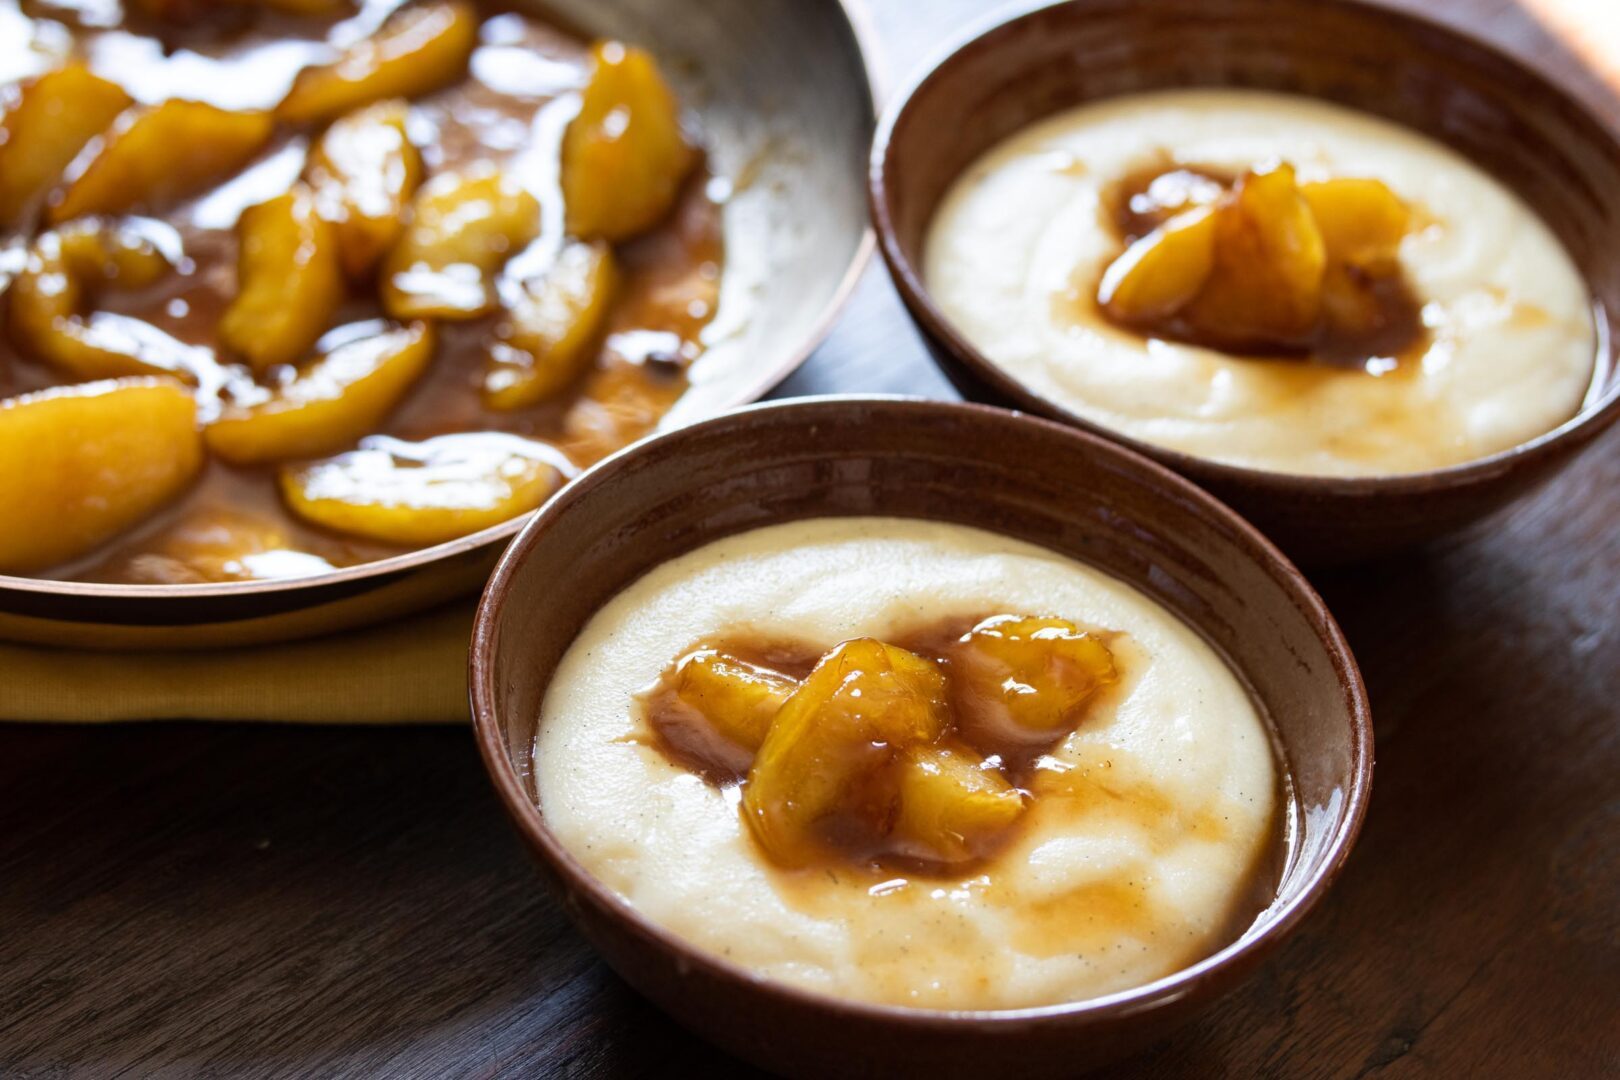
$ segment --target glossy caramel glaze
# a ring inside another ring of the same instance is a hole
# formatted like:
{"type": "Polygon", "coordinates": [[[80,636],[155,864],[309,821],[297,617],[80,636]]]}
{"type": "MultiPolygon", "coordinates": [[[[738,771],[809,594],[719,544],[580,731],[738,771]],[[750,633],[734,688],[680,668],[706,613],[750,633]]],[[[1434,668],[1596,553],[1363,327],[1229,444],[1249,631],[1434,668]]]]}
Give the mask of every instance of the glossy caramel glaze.
{"type": "MultiPolygon", "coordinates": [[[[1038,820],[1048,830],[1067,817],[1103,815],[1167,841],[1189,834],[1217,841],[1223,837],[1223,817],[1209,806],[1186,812],[1118,749],[1078,765],[1051,755],[1098,707],[1108,710],[1126,690],[1138,648],[1123,634],[1087,632],[1085,636],[1103,642],[1109,670],[1055,728],[1036,732],[1009,728],[994,717],[996,706],[971,675],[971,631],[1011,616],[949,618],[896,636],[888,643],[933,663],[945,677],[947,721],[933,748],[963,757],[1006,782],[1022,799],[1025,810],[1012,824],[968,841],[971,856],[937,860],[906,850],[893,834],[901,803],[892,771],[869,769],[843,790],[839,808],[817,823],[822,855],[809,866],[782,868],[789,893],[794,873],[871,875],[874,895],[906,893],[912,881],[952,881],[965,888],[993,888],[995,860],[1038,820]]],[[[740,802],[757,755],[682,694],[681,670],[697,654],[717,654],[790,687],[803,683],[825,655],[806,642],[765,640],[741,632],[707,640],[670,664],[638,700],[647,743],[673,763],[696,774],[740,802]]],[[[1278,814],[1276,842],[1269,844],[1234,920],[1244,925],[1269,903],[1282,868],[1284,814],[1278,814]]],[[[1110,882],[1107,903],[1092,897],[1086,926],[1117,925],[1129,917],[1146,926],[1153,919],[1143,900],[1126,898],[1142,882],[1110,882]]],[[[773,862],[771,850],[757,843],[762,858],[773,862]]],[[[1052,948],[1065,949],[1062,936],[1051,938],[1052,948]]],[[[1075,922],[1068,910],[1056,917],[1075,922]]]]}
{"type": "MultiPolygon", "coordinates": [[[[702,331],[715,312],[723,257],[720,214],[701,165],[687,179],[674,211],[663,225],[616,247],[622,277],[590,369],[557,397],[507,413],[489,409],[479,389],[501,312],[466,322],[441,321],[433,365],[374,434],[410,443],[448,433],[497,432],[535,439],[566,476],[648,432],[686,388],[685,369],[703,351],[702,331]]],[[[51,69],[66,55],[84,57],[97,74],[124,87],[139,104],[181,96],[237,111],[273,108],[303,66],[330,61],[334,50],[372,34],[401,5],[398,0],[367,0],[318,17],[283,15],[255,5],[194,5],[180,18],[161,19],[90,0],[61,0],[0,9],[0,81],[17,83],[51,69]]],[[[523,273],[543,270],[564,241],[556,149],[589,69],[588,44],[572,34],[496,3],[478,4],[479,43],[462,80],[412,101],[406,130],[421,151],[426,177],[489,162],[519,177],[543,206],[541,237],[509,261],[495,283],[498,294],[518,289],[523,273]]],[[[404,547],[324,531],[290,515],[277,493],[274,468],[230,466],[211,459],[189,494],[86,558],[45,570],[38,576],[129,583],[176,583],[306,574],[398,554],[404,547]],[[247,552],[261,547],[278,555],[252,560],[194,556],[198,544],[239,541],[247,552]]],[[[200,370],[202,419],[233,399],[251,400],[291,377],[290,367],[273,368],[258,381],[222,350],[217,323],[237,289],[236,219],[243,209],[285,192],[298,178],[319,125],[282,123],[265,149],[241,171],[196,198],[154,210],[149,228],[185,252],[176,269],[145,289],[100,289],[95,309],[139,319],[189,346],[200,370]]],[[[1,335],[0,398],[60,384],[65,379],[1,335]]],[[[355,282],[331,323],[331,335],[382,316],[374,281],[355,282]]],[[[13,268],[37,225],[38,207],[0,247],[13,268]]]]}
{"type": "MultiPolygon", "coordinates": [[[[1029,882],[1002,872],[1003,861],[1028,859],[1034,837],[1070,835],[1103,826],[1118,837],[1144,837],[1149,853],[1169,850],[1189,837],[1217,845],[1229,840],[1228,814],[1220,802],[1181,806],[1141,762],[1121,747],[1076,742],[1067,738],[1097,710],[1106,717],[1132,686],[1132,672],[1150,661],[1127,634],[1098,633],[1119,666],[1117,680],[1104,683],[1065,719],[1067,726],[1034,739],[998,737],[966,675],[965,642],[981,618],[951,618],[894,636],[894,644],[936,664],[946,677],[949,724],[936,745],[948,752],[968,755],[1012,784],[1025,808],[1014,822],[980,839],[970,858],[935,861],[896,849],[888,833],[902,817],[892,776],[873,770],[844,790],[839,810],[818,823],[823,857],[806,865],[780,866],[756,833],[752,847],[771,870],[777,892],[792,909],[820,919],[842,917],[848,889],[863,890],[889,914],[902,913],[915,932],[892,942],[880,934],[862,944],[857,959],[892,1001],[915,993],[916,968],[908,954],[919,934],[927,937],[931,966],[978,985],[970,994],[989,994],[1022,957],[1094,956],[1102,964],[1125,941],[1150,940],[1174,919],[1158,906],[1157,869],[1149,858],[1119,873],[1048,894],[1029,895],[1029,882]],[[961,917],[962,904],[978,902],[1010,912],[1005,948],[988,948],[982,928],[961,917]]],[[[679,693],[679,659],[640,698],[647,745],[720,790],[748,818],[746,791],[755,754],[721,731],[679,693]]],[[[1287,863],[1294,826],[1286,774],[1279,774],[1269,839],[1255,855],[1232,902],[1211,921],[1213,947],[1236,940],[1273,901],[1287,863]]],[[[801,684],[823,658],[819,650],[805,642],[767,640],[733,632],[698,646],[754,668],[759,674],[801,684]]]]}
{"type": "MultiPolygon", "coordinates": [[[[1432,344],[1432,333],[1424,326],[1421,301],[1404,272],[1372,273],[1347,265],[1344,285],[1371,313],[1365,327],[1349,330],[1325,318],[1318,319],[1310,332],[1292,341],[1246,340],[1236,343],[1217,339],[1182,313],[1140,325],[1114,319],[1106,304],[1097,304],[1100,311],[1119,325],[1149,336],[1205,347],[1384,374],[1411,369],[1432,344]]],[[[1156,160],[1142,164],[1112,183],[1105,192],[1102,209],[1104,223],[1121,243],[1121,250],[1166,224],[1172,217],[1193,207],[1213,206],[1229,196],[1241,178],[1226,169],[1156,160]]]]}

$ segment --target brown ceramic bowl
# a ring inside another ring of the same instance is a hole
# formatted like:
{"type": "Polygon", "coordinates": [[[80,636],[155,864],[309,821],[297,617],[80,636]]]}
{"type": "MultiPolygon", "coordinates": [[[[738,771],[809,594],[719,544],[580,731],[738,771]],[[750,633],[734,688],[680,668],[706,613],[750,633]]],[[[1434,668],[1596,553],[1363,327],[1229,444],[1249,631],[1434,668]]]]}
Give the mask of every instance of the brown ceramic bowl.
{"type": "Polygon", "coordinates": [[[1301,575],[1254,529],[1202,491],[1137,454],[1061,425],[977,405],[834,397],[752,407],[678,431],[623,452],[565,490],[535,516],[502,558],[479,608],[470,660],[472,705],[479,745],[500,797],[570,916],[625,979],[685,1024],[737,1055],[777,1071],[806,1076],[978,1076],[1012,1066],[1020,1076],[1066,1075],[1119,1056],[1163,1034],[1236,984],[1282,941],[1327,889],[1354,842],[1369,793],[1373,747],[1367,701],[1354,660],[1331,617],[1301,575]],[[1094,565],[1141,590],[1197,628],[1242,676],[1271,721],[1297,796],[1297,833],[1276,901],[1238,941],[1176,975],[1135,990],[1089,1001],[1013,1011],[952,1013],[852,1003],[765,981],[687,944],[649,922],[584,870],[553,836],[537,803],[530,757],[541,705],[558,661],[596,609],[654,566],[724,535],[793,519],[876,513],[964,523],[1030,541],[1094,565]]]}
{"type": "MultiPolygon", "coordinates": [[[[708,0],[685,3],[650,0],[536,0],[528,5],[552,13],[587,35],[616,36],[651,47],[699,121],[714,169],[738,181],[725,209],[726,293],[745,298],[746,317],[693,368],[693,386],[665,420],[671,426],[758,399],[795,369],[824,336],[867,262],[871,250],[862,173],[876,116],[857,0],[708,0]]],[[[311,578],[213,585],[133,586],[64,582],[0,575],[0,638],[79,647],[134,648],[217,647],[309,636],[387,619],[478,588],[522,521],[515,520],[448,543],[311,578]]]]}
{"type": "Polygon", "coordinates": [[[1620,415],[1620,382],[1609,343],[1620,340],[1620,138],[1562,91],[1518,61],[1453,29],[1358,0],[1068,0],[1023,14],[967,41],[891,102],[879,127],[869,175],[873,214],[883,255],[936,360],[965,396],[1048,416],[1124,443],[1193,479],[1236,507],[1300,562],[1319,563],[1366,557],[1435,537],[1483,516],[1548,478],[1620,415]],[[1458,466],[1413,474],[1347,479],[1291,475],[1222,464],[1124,437],[1086,420],[1016,381],[972,346],[931,301],[920,270],[928,225],[949,185],[986,149],[1031,123],[1068,107],[1113,95],[1186,86],[1230,86],[1303,93],[1394,120],[1444,141],[1515,190],[1537,209],[1574,258],[1596,300],[1602,349],[1598,380],[1579,416],[1514,449],[1458,466]]]}

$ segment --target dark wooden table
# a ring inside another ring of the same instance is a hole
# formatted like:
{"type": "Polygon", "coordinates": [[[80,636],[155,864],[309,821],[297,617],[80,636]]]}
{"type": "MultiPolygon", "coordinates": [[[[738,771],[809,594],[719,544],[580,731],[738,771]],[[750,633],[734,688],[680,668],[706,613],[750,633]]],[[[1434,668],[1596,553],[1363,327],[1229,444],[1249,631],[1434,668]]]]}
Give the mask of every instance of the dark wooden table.
{"type": "MultiPolygon", "coordinates": [[[[105,728],[0,726],[0,1075],[634,1076],[735,1068],[628,991],[579,940],[546,896],[490,792],[466,728],[372,730],[155,724],[105,728]]],[[[1620,1073],[1620,431],[1613,432],[1538,496],[1462,538],[1406,558],[1318,577],[1364,666],[1378,723],[1378,778],[1367,826],[1339,887],[1259,977],[1203,1019],[1119,1071],[1122,1075],[1574,1077],[1620,1073]]],[[[875,267],[831,340],[781,392],[884,391],[950,396],[875,267]]],[[[1532,57],[1620,124],[1620,100],[1513,0],[1407,0],[1532,57]]],[[[967,0],[874,0],[886,67],[899,78],[983,6],[967,0]]]]}

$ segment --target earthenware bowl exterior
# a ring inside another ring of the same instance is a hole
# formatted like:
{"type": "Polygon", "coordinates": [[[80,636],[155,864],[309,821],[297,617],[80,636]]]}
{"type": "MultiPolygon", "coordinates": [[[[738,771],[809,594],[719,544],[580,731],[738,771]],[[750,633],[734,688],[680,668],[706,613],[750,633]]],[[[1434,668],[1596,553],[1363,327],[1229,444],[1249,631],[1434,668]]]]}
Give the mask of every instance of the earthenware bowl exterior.
{"type": "Polygon", "coordinates": [[[625,979],[681,1021],[741,1057],[778,1071],[809,1076],[976,1076],[1014,1066],[1019,1076],[1066,1075],[1117,1057],[1163,1034],[1236,983],[1293,928],[1337,874],[1356,835],[1369,792],[1373,753],[1368,707],[1356,665],[1329,614],[1298,572],[1250,526],[1196,487],[1138,455],[1072,428],[983,406],[893,399],[825,398],[757,406],[701,423],[623,452],[569,488],[538,513],[506,552],[480,604],[470,661],[471,695],[478,741],[498,793],[571,917],[625,979]],[[964,523],[1030,541],[1102,568],[1148,594],[1202,632],[1242,676],[1274,723],[1298,796],[1299,834],[1277,901],[1240,941],[1180,974],[1141,989],[1086,1003],[999,1013],[944,1013],[854,1004],[767,982],[689,947],[643,919],[584,870],[551,834],[537,804],[531,753],[541,705],[559,659],[595,611],[645,571],[716,538],[763,525],[830,515],[896,515],[964,523]]]}
{"type": "MultiPolygon", "coordinates": [[[[864,46],[863,9],[834,0],[611,0],[546,0],[535,5],[588,35],[612,35],[649,46],[658,56],[700,127],[715,172],[738,180],[723,209],[727,263],[718,322],[732,320],[693,370],[693,386],[666,420],[672,426],[756,400],[789,374],[822,339],[871,253],[863,174],[876,117],[864,46]]],[[[228,646],[308,636],[390,618],[479,588],[503,546],[523,524],[519,519],[450,543],[313,578],[227,585],[125,586],[65,583],[0,575],[0,638],[79,647],[123,648],[228,646]]]]}
{"type": "Polygon", "coordinates": [[[961,46],[892,101],[879,128],[868,176],[880,246],[908,308],[945,373],[971,399],[1016,407],[1090,430],[1143,452],[1200,483],[1241,511],[1300,562],[1341,562],[1385,552],[1447,533],[1509,502],[1551,475],[1620,415],[1620,385],[1611,350],[1620,328],[1620,138],[1560,89],[1509,56],[1436,23],[1355,0],[1067,0],[1004,22],[961,46]],[[1593,292],[1603,344],[1599,380],[1580,414],[1554,431],[1507,452],[1456,467],[1402,476],[1344,479],[1303,477],[1223,465],[1124,437],[1080,417],[1008,376],[959,335],[930,299],[920,269],[928,225],[949,184],[981,153],[1011,133],[1064,108],[1111,96],[1157,89],[1206,85],[1257,88],[1312,95],[1397,121],[1446,142],[1522,195],[1566,245],[1593,292]]]}

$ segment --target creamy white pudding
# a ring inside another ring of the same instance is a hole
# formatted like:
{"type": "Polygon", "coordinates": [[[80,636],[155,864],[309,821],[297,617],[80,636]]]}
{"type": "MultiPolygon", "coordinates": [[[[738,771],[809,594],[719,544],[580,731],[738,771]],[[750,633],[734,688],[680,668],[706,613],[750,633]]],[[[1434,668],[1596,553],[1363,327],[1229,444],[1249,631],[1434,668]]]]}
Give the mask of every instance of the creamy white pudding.
{"type": "Polygon", "coordinates": [[[1593,382],[1597,342],[1590,294],[1567,253],[1532,209],[1478,168],[1435,141],[1389,122],[1308,98],[1256,92],[1199,89],[1122,97],[1063,112],[1013,135],[971,164],[944,198],[927,235],[924,271],[930,295],[951,322],[982,354],[1020,383],[1088,420],[1142,441],[1218,461],[1279,472],[1342,476],[1392,474],[1449,466],[1509,449],[1557,427],[1578,411],[1593,382]],[[1106,207],[1111,185],[1155,162],[1240,173],[1281,161],[1295,166],[1301,182],[1346,178],[1377,179],[1412,209],[1413,227],[1399,244],[1399,260],[1420,312],[1424,340],[1414,354],[1348,370],[1297,359],[1241,355],[1140,332],[1111,322],[1096,302],[1099,282],[1122,248],[1106,207]]]}
{"type": "Polygon", "coordinates": [[[1197,634],[1145,595],[1095,570],[1042,548],[967,527],[909,520],[828,518],[763,528],[710,544],[654,569],[599,610],[565,654],[544,700],[534,754],[536,789],[548,827],[583,866],[650,920],[713,954],[760,975],[840,997],[937,1009],[1002,1009],[1085,999],[1145,984],[1194,963],[1235,939],[1272,898],[1285,802],[1268,730],[1237,678],[1197,634]],[[661,752],[640,708],[644,693],[674,657],[718,633],[807,642],[822,651],[857,635],[891,639],[919,626],[994,612],[1050,613],[1109,633],[1120,678],[1079,726],[1041,757],[1025,790],[1028,809],[1004,846],[958,873],[924,875],[878,866],[783,868],[768,860],[739,812],[738,787],[708,782],[661,752]]]}

